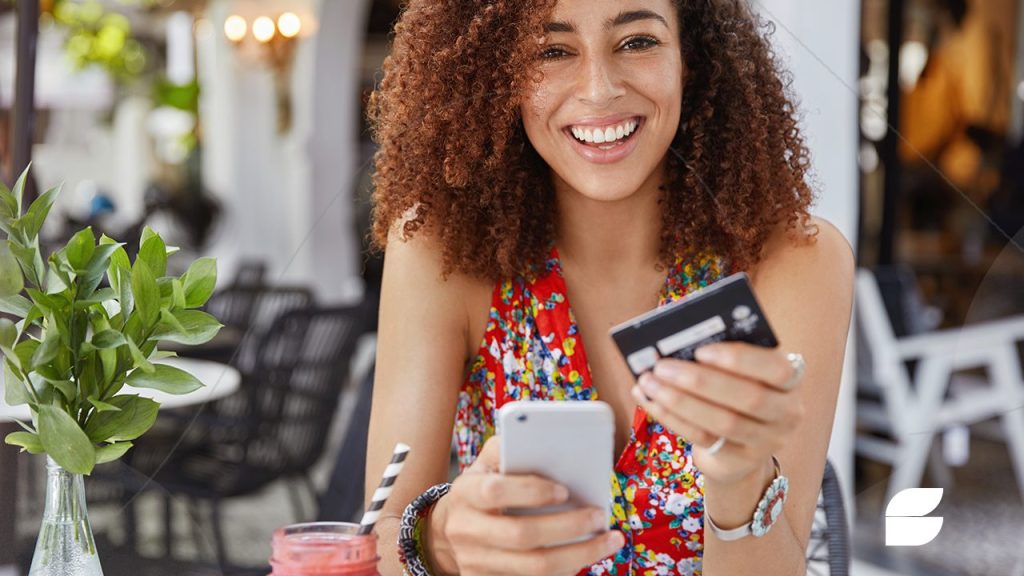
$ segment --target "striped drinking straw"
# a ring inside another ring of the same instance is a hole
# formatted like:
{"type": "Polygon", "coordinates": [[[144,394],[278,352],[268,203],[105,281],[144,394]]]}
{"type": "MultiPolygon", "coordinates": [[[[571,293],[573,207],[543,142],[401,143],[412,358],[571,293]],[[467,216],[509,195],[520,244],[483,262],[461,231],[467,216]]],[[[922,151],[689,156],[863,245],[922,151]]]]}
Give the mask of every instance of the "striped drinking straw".
{"type": "Polygon", "coordinates": [[[408,445],[399,442],[395,447],[391,461],[385,470],[381,481],[374,493],[370,504],[363,516],[360,523],[359,535],[367,535],[372,531],[381,513],[383,507],[392,490],[397,477],[401,471],[410,449],[408,445]]]}

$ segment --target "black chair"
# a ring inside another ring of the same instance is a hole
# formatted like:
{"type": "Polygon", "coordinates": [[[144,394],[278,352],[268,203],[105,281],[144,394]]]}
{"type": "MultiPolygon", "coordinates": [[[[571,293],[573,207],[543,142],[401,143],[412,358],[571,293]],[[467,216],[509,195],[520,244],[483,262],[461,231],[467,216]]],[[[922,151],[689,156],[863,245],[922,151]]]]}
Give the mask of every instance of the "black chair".
{"type": "MultiPolygon", "coordinates": [[[[249,369],[243,371],[241,388],[238,393],[215,403],[209,414],[200,414],[184,448],[179,446],[168,462],[157,470],[153,451],[138,451],[132,464],[139,472],[153,467],[155,485],[149,487],[165,491],[166,553],[171,554],[173,529],[170,511],[171,498],[181,496],[193,502],[206,501],[210,504],[213,537],[217,559],[222,567],[228,565],[220,514],[221,500],[251,494],[278,480],[300,480],[316,502],[318,495],[308,472],[323,453],[341,393],[347,382],[350,363],[364,319],[362,307],[313,308],[288,310],[260,335],[249,369]]],[[[301,501],[294,485],[290,485],[293,505],[297,514],[302,517],[301,501]]]]}
{"type": "Polygon", "coordinates": [[[850,543],[849,526],[839,480],[831,463],[826,461],[821,490],[807,550],[807,567],[806,574],[810,576],[848,576],[850,571],[850,543]]]}

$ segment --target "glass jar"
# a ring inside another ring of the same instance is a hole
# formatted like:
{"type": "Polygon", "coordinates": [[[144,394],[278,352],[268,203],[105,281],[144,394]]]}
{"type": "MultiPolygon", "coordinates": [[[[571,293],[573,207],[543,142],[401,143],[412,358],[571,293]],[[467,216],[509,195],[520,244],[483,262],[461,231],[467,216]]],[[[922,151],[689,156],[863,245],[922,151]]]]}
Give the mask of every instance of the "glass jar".
{"type": "Polygon", "coordinates": [[[358,535],[359,524],[332,522],[314,522],[287,526],[277,530],[273,535],[271,565],[273,570],[271,576],[378,576],[377,534],[358,535]]]}

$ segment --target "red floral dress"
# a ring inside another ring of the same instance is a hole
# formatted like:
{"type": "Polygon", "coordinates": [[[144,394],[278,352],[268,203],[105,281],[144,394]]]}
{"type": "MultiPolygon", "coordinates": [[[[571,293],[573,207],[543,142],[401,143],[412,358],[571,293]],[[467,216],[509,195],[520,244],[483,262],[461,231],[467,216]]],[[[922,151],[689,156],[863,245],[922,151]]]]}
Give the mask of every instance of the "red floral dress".
{"type": "MultiPolygon", "coordinates": [[[[566,288],[557,252],[553,248],[543,273],[534,279],[518,278],[495,285],[488,324],[478,354],[459,393],[454,435],[461,470],[472,464],[486,440],[493,435],[496,412],[505,402],[517,400],[597,400],[597,395],[574,317],[566,298],[566,288]]],[[[581,571],[579,575],[700,575],[703,546],[703,480],[693,463],[690,444],[647,416],[645,412],[637,406],[628,443],[616,463],[612,480],[613,510],[610,526],[625,533],[626,545],[614,555],[581,571]]],[[[701,255],[690,258],[678,258],[667,274],[659,305],[671,302],[724,276],[724,265],[715,257],[701,255]]]]}

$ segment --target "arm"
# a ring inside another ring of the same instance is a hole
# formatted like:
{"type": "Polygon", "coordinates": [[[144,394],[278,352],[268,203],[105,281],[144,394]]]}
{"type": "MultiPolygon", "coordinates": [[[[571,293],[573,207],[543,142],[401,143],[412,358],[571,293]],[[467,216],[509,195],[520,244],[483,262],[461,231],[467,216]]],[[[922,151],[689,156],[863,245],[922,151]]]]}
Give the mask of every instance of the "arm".
{"type": "Polygon", "coordinates": [[[401,574],[397,553],[398,521],[406,505],[430,486],[447,480],[451,438],[459,383],[462,376],[466,345],[467,317],[458,293],[467,281],[452,274],[447,281],[441,278],[440,252],[423,232],[406,242],[393,233],[388,243],[384,264],[373,400],[368,441],[366,476],[366,499],[368,503],[397,442],[405,442],[412,449],[378,523],[380,569],[383,574],[401,574]]]}
{"type": "Polygon", "coordinates": [[[766,247],[765,258],[751,274],[757,295],[781,345],[775,350],[739,343],[720,343],[698,349],[696,363],[665,359],[639,381],[653,401],[648,401],[637,391],[633,395],[655,418],[693,442],[696,464],[704,476],[705,513],[725,530],[749,523],[754,509],[774,475],[770,456],[777,456],[790,483],[789,498],[778,521],[767,535],[728,542],[717,539],[711,529],[705,528],[703,569],[708,576],[751,573],[785,576],[803,572],[806,548],[823,472],[841,374],[851,310],[853,279],[852,253],[846,241],[830,224],[818,222],[820,231],[814,244],[796,246],[780,233],[766,247]],[[792,369],[785,357],[786,352],[801,352],[807,363],[802,381],[791,386],[792,369]],[[727,440],[724,448],[714,455],[706,449],[720,436],[727,440]]]}
{"type": "MultiPolygon", "coordinates": [[[[840,233],[828,223],[818,222],[819,233],[815,244],[808,246],[780,246],[770,252],[754,277],[755,288],[780,342],[779,351],[798,351],[805,357],[807,366],[802,383],[796,392],[803,416],[776,454],[790,480],[790,494],[781,519],[767,536],[726,543],[706,535],[705,565],[709,574],[747,573],[757,569],[763,574],[785,575],[803,573],[807,546],[831,432],[842,369],[851,312],[854,267],[851,249],[840,233]]],[[[733,485],[720,486],[713,482],[706,484],[706,507],[729,528],[749,521],[753,509],[774,473],[767,463],[761,471],[733,485]]]]}

